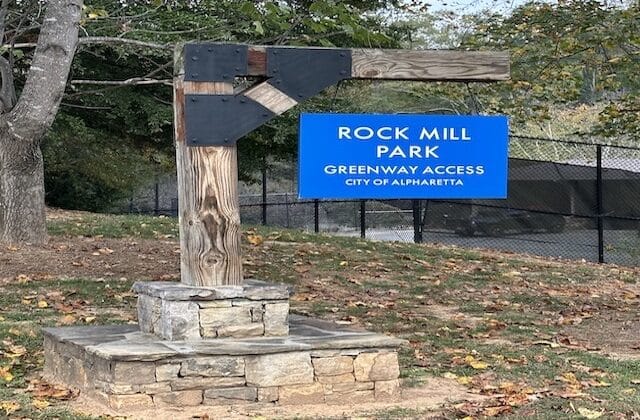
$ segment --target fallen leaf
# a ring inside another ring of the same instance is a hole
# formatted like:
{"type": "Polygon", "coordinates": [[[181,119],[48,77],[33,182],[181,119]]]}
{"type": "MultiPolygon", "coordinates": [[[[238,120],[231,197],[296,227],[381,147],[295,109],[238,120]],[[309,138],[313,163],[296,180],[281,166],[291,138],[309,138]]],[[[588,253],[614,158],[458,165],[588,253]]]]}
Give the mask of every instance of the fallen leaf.
{"type": "Polygon", "coordinates": [[[259,246],[260,245],[264,242],[264,238],[260,235],[249,233],[246,237],[248,242],[253,245],[255,246],[259,246]]]}
{"type": "Polygon", "coordinates": [[[457,382],[462,385],[467,385],[472,383],[473,379],[472,377],[466,376],[462,376],[457,378],[457,382]]]}
{"type": "Polygon", "coordinates": [[[485,369],[489,367],[489,363],[483,362],[470,355],[466,357],[465,356],[464,361],[470,366],[475,369],[485,369]]]}
{"type": "Polygon", "coordinates": [[[22,274],[20,274],[16,276],[16,280],[18,284],[24,284],[30,281],[31,279],[28,275],[22,274]]]}
{"type": "Polygon", "coordinates": [[[511,411],[512,408],[509,406],[503,405],[501,406],[487,407],[483,410],[482,414],[489,417],[493,417],[511,411]]]}
{"type": "Polygon", "coordinates": [[[14,401],[1,401],[0,404],[0,408],[6,412],[4,413],[8,416],[21,408],[20,404],[14,401]]]}
{"type": "Polygon", "coordinates": [[[560,347],[560,343],[559,345],[558,343],[544,340],[539,341],[533,342],[534,345],[547,345],[551,347],[552,348],[556,348],[560,347]]]}
{"type": "Polygon", "coordinates": [[[592,410],[586,408],[582,408],[582,407],[577,409],[578,413],[582,416],[587,419],[596,419],[601,417],[604,413],[604,411],[600,411],[592,410]]]}
{"type": "Polygon", "coordinates": [[[447,379],[458,379],[458,375],[455,374],[451,372],[445,372],[442,376],[447,379]]]}
{"type": "Polygon", "coordinates": [[[46,301],[42,300],[41,300],[37,302],[37,307],[43,309],[41,308],[46,308],[48,307],[48,303],[46,301]]]}
{"type": "Polygon", "coordinates": [[[33,406],[40,410],[44,409],[50,406],[52,404],[48,402],[49,401],[38,399],[34,399],[32,402],[33,406]]]}
{"type": "Polygon", "coordinates": [[[72,315],[66,315],[59,319],[60,324],[64,325],[68,325],[72,324],[76,322],[76,318],[72,315]]]}
{"type": "Polygon", "coordinates": [[[9,371],[10,367],[8,366],[4,366],[0,367],[0,377],[6,382],[11,382],[14,378],[13,374],[9,371]]]}
{"type": "Polygon", "coordinates": [[[8,351],[9,352],[5,352],[6,357],[11,358],[17,358],[22,356],[27,353],[27,349],[23,346],[10,344],[7,349],[8,351]]]}
{"type": "Polygon", "coordinates": [[[48,383],[38,379],[34,379],[29,382],[27,390],[29,392],[37,399],[48,399],[67,400],[77,396],[78,392],[62,386],[48,383]]]}

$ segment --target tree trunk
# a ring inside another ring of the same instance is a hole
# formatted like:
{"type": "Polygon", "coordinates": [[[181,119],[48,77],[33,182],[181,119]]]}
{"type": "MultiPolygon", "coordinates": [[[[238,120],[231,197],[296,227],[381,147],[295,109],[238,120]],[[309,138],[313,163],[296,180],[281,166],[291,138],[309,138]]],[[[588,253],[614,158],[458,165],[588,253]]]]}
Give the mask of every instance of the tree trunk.
{"type": "Polygon", "coordinates": [[[43,159],[38,142],[27,142],[12,138],[5,123],[0,129],[0,194],[0,242],[7,243],[41,243],[47,240],[45,220],[43,159]]]}
{"type": "MultiPolygon", "coordinates": [[[[0,117],[0,242],[9,243],[43,243],[47,241],[45,216],[43,162],[40,147],[41,142],[53,122],[65,90],[67,79],[78,41],[78,29],[82,7],[82,0],[48,0],[46,5],[37,45],[22,93],[14,108],[0,117]]],[[[8,77],[3,77],[3,84],[9,83],[8,77]]]]}

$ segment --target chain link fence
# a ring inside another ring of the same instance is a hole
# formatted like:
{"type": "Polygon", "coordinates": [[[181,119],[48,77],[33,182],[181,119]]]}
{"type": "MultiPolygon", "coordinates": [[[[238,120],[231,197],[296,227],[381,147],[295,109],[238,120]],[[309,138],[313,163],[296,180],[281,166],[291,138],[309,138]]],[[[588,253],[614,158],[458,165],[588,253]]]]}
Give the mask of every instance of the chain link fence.
{"type": "MultiPolygon", "coordinates": [[[[277,193],[246,195],[240,196],[241,218],[245,224],[263,224],[338,234],[364,237],[369,239],[441,243],[471,248],[493,249],[528,254],[636,266],[640,265],[640,148],[632,147],[595,145],[576,142],[512,136],[510,142],[508,196],[507,200],[410,200],[300,201],[294,193],[277,193]]],[[[170,209],[163,209],[157,197],[150,208],[138,212],[177,214],[177,199],[172,199],[170,209]]],[[[165,190],[155,187],[156,194],[165,190]]]]}

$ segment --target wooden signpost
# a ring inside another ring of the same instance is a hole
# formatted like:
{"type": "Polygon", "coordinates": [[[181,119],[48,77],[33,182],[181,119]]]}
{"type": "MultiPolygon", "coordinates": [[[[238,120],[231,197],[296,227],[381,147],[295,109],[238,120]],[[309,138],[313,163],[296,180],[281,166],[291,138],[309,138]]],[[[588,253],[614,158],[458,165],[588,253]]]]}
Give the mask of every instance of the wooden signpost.
{"type": "Polygon", "coordinates": [[[338,81],[355,78],[486,81],[507,80],[509,73],[508,54],[483,52],[399,51],[266,47],[221,44],[189,44],[179,52],[175,82],[175,121],[178,177],[182,284],[171,282],[136,282],[132,288],[138,295],[138,326],[122,325],[45,328],[45,378],[80,390],[89,397],[116,410],[229,404],[239,402],[279,404],[333,403],[387,401],[400,395],[398,348],[406,344],[404,340],[289,314],[289,286],[252,280],[243,283],[241,253],[236,140],[270,119],[338,81]],[[252,88],[235,91],[234,82],[237,77],[256,77],[259,81],[252,88]]]}
{"type": "Polygon", "coordinates": [[[382,79],[389,80],[491,82],[507,80],[509,76],[509,55],[503,52],[422,51],[280,47],[221,44],[188,44],[177,53],[174,90],[175,132],[178,180],[181,257],[181,282],[186,285],[203,286],[238,285],[243,283],[242,267],[236,141],[242,136],[333,84],[345,79],[382,79]],[[235,77],[256,77],[259,83],[243,91],[233,91],[235,77]]]}

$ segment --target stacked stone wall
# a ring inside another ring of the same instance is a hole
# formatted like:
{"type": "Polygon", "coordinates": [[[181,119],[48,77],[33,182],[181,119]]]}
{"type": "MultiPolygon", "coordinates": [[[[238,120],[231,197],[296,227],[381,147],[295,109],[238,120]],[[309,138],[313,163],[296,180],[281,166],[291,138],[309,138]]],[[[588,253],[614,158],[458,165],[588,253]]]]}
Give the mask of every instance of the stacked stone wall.
{"type": "Polygon", "coordinates": [[[74,344],[59,342],[47,336],[45,340],[46,376],[50,381],[61,382],[76,387],[114,409],[135,409],[170,406],[221,405],[244,403],[311,404],[347,404],[395,398],[399,391],[399,373],[396,349],[356,349],[301,351],[267,354],[223,355],[201,355],[153,361],[137,360],[108,360],[85,351],[74,344]]]}

